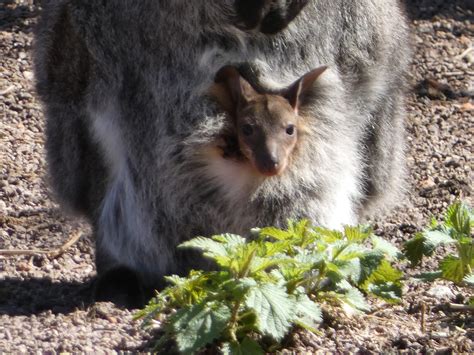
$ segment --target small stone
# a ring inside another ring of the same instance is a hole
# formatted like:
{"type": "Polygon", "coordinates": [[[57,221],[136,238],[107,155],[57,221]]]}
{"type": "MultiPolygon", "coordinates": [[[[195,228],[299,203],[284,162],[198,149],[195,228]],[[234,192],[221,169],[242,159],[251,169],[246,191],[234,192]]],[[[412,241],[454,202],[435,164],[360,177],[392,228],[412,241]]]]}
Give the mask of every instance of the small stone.
{"type": "Polygon", "coordinates": [[[440,339],[447,338],[449,337],[449,333],[447,332],[434,332],[432,333],[431,334],[431,338],[434,339],[440,339]]]}
{"type": "Polygon", "coordinates": [[[26,92],[21,92],[19,93],[18,94],[18,98],[21,100],[29,100],[33,98],[34,97],[30,94],[26,92]]]}
{"type": "Polygon", "coordinates": [[[423,189],[431,189],[435,187],[436,187],[436,183],[434,181],[431,177],[428,177],[428,178],[424,180],[420,183],[420,187],[423,189]]]}
{"type": "Polygon", "coordinates": [[[464,57],[464,60],[468,63],[470,64],[474,63],[474,51],[472,51],[468,52],[464,57]]]}
{"type": "Polygon", "coordinates": [[[10,185],[6,185],[8,186],[4,186],[2,189],[4,193],[7,197],[12,197],[16,195],[16,191],[15,187],[14,187],[10,185]]]}
{"type": "Polygon", "coordinates": [[[7,213],[7,207],[6,203],[2,200],[0,200],[0,215],[6,215],[7,213]]]}
{"type": "Polygon", "coordinates": [[[30,267],[28,263],[24,261],[19,263],[18,263],[16,267],[17,270],[20,271],[29,271],[30,269],[30,267]]]}
{"type": "Polygon", "coordinates": [[[26,77],[24,78],[28,80],[32,80],[34,79],[34,75],[33,72],[29,71],[23,71],[23,76],[26,77]]]}
{"type": "Polygon", "coordinates": [[[439,286],[434,286],[430,288],[427,292],[428,295],[435,298],[440,299],[451,299],[455,297],[455,295],[450,288],[446,286],[438,285],[439,286]]]}
{"type": "Polygon", "coordinates": [[[410,345],[410,343],[408,339],[404,337],[402,337],[395,341],[393,345],[397,348],[402,350],[407,349],[410,345]]]}
{"type": "Polygon", "coordinates": [[[12,340],[12,336],[9,330],[6,330],[5,332],[5,336],[8,341],[11,341],[12,340]]]}
{"type": "Polygon", "coordinates": [[[460,162],[460,157],[458,156],[453,155],[453,156],[445,158],[444,165],[447,167],[453,167],[455,168],[460,166],[459,160],[460,162]]]}
{"type": "Polygon", "coordinates": [[[461,111],[474,111],[474,104],[470,102],[468,102],[464,103],[461,107],[461,111]]]}

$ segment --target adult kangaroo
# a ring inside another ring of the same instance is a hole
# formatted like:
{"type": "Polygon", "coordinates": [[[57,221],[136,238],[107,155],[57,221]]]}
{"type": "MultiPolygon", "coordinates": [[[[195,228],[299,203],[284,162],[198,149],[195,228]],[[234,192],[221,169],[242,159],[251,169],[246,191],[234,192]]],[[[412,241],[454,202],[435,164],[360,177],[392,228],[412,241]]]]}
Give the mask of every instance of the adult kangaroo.
{"type": "Polygon", "coordinates": [[[191,253],[176,250],[178,244],[194,236],[229,232],[245,234],[251,227],[270,225],[283,226],[288,218],[308,218],[315,223],[334,228],[357,222],[360,217],[389,206],[402,188],[404,165],[404,94],[410,54],[406,23],[398,0],[216,0],[65,0],[45,2],[36,32],[35,65],[38,93],[44,103],[46,119],[46,147],[51,182],[57,197],[63,205],[88,217],[94,229],[97,247],[96,263],[99,276],[96,292],[98,299],[108,298],[132,307],[144,301],[143,291],[161,286],[163,274],[183,274],[192,267],[203,267],[205,262],[191,253]],[[235,161],[215,152],[216,143],[229,119],[226,112],[208,94],[216,72],[225,65],[235,65],[249,83],[268,92],[278,92],[315,67],[328,67],[312,87],[305,109],[308,124],[289,165],[282,174],[257,177],[235,161]]]}

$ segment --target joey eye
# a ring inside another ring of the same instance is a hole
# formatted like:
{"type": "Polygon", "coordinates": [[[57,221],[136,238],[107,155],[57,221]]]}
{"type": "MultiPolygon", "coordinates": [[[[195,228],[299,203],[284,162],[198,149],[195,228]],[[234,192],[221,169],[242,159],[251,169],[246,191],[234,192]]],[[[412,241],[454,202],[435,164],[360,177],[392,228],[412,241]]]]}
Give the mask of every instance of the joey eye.
{"type": "Polygon", "coordinates": [[[292,135],[295,133],[295,126],[293,124],[289,124],[291,125],[288,125],[286,129],[286,133],[291,136],[292,135]]]}
{"type": "Polygon", "coordinates": [[[242,133],[246,136],[251,136],[253,133],[254,129],[253,129],[252,125],[248,124],[243,124],[241,128],[242,133]]]}

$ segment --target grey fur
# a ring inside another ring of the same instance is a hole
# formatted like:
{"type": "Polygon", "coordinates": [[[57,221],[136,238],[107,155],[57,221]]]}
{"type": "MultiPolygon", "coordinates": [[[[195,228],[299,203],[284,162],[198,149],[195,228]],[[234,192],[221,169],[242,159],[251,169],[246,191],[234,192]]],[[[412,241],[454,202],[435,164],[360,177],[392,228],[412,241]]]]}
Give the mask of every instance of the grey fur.
{"type": "Polygon", "coordinates": [[[37,29],[35,62],[38,91],[45,105],[47,121],[47,151],[52,184],[62,204],[89,217],[97,235],[97,262],[99,274],[120,264],[136,270],[147,284],[155,285],[164,274],[181,273],[195,264],[196,259],[176,250],[176,244],[197,235],[210,235],[222,232],[246,233],[251,226],[284,225],[287,218],[307,217],[315,222],[337,228],[396,200],[403,182],[404,118],[404,96],[407,68],[410,58],[406,24],[397,0],[312,0],[287,27],[274,35],[262,34],[258,28],[243,30],[232,0],[118,0],[114,1],[72,0],[68,1],[48,1],[37,29]],[[330,67],[316,82],[308,114],[313,120],[308,137],[300,144],[291,165],[282,176],[265,179],[255,177],[212,154],[212,148],[226,121],[225,115],[205,94],[221,65],[247,62],[255,76],[253,80],[269,90],[280,90],[313,68],[323,65],[330,67]]]}

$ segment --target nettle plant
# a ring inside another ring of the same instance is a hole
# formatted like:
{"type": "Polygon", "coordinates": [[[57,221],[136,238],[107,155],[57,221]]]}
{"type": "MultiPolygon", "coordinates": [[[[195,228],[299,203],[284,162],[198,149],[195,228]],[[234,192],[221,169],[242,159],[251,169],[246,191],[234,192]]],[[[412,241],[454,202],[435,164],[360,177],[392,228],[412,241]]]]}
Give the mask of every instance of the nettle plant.
{"type": "Polygon", "coordinates": [[[421,264],[423,257],[432,256],[435,251],[439,246],[446,245],[450,245],[454,246],[456,253],[447,255],[439,264],[439,270],[431,273],[427,273],[422,276],[429,279],[441,278],[452,281],[456,283],[464,283],[474,287],[474,241],[472,234],[474,223],[474,216],[472,208],[460,202],[456,202],[447,209],[442,223],[438,223],[435,219],[432,219],[430,227],[423,231],[416,234],[414,238],[405,243],[404,248],[404,253],[414,267],[421,264]]]}
{"type": "Polygon", "coordinates": [[[202,251],[205,257],[212,259],[216,265],[216,271],[191,271],[187,277],[169,276],[166,280],[171,284],[151,300],[148,306],[137,314],[137,318],[144,318],[144,325],[151,325],[155,319],[164,316],[162,329],[165,335],[157,342],[157,349],[173,340],[181,353],[196,352],[210,345],[218,346],[223,354],[256,354],[275,348],[292,327],[298,326],[314,332],[322,320],[321,305],[328,307],[340,306],[347,312],[353,313],[370,310],[364,295],[370,294],[392,302],[400,301],[401,294],[401,272],[392,267],[391,263],[401,255],[393,245],[374,235],[368,227],[345,227],[344,231],[335,231],[311,226],[307,220],[297,222],[289,222],[287,231],[271,227],[253,230],[251,238],[246,239],[238,235],[224,234],[207,238],[199,237],[181,244],[180,248],[193,248],[202,251]]]}

